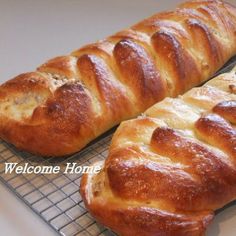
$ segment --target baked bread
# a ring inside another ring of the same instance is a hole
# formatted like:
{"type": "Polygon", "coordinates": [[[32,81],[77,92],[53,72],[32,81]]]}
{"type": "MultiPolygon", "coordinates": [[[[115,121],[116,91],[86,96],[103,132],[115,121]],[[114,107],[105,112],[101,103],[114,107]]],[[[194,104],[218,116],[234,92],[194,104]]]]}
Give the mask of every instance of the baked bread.
{"type": "Polygon", "coordinates": [[[21,149],[37,154],[48,156],[58,156],[74,153],[82,148],[97,136],[124,120],[136,116],[158,101],[167,96],[173,97],[178,95],[210,78],[229,58],[236,54],[236,8],[226,3],[216,0],[201,0],[184,3],[176,11],[157,14],[141,22],[106,39],[84,47],[67,56],[63,56],[55,58],[42,65],[34,72],[22,74],[0,86],[0,137],[21,149]]]}
{"type": "Polygon", "coordinates": [[[236,68],[231,73],[223,74],[201,87],[193,89],[178,98],[168,98],[150,108],[141,116],[134,120],[126,121],[121,124],[113,137],[108,159],[104,162],[100,162],[93,164],[103,169],[97,174],[83,175],[81,183],[81,194],[87,208],[98,221],[123,236],[195,236],[204,235],[207,226],[211,221],[216,210],[236,199],[236,68]]]}

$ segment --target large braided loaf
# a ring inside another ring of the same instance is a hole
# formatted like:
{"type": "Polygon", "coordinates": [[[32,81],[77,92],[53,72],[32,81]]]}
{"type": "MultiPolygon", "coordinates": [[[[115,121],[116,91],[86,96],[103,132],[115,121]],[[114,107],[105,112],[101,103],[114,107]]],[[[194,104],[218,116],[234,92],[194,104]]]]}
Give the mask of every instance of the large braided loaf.
{"type": "Polygon", "coordinates": [[[236,53],[236,9],[229,4],[216,0],[198,0],[183,4],[176,11],[157,14],[131,27],[101,41],[84,47],[67,56],[63,56],[52,59],[38,68],[36,72],[22,74],[0,86],[0,138],[12,143],[19,148],[38,154],[47,155],[64,155],[78,151],[96,137],[121,121],[136,116],[155,103],[167,96],[174,96],[178,95],[210,78],[228,59],[236,53]]]}
{"type": "Polygon", "coordinates": [[[197,236],[204,235],[207,226],[213,218],[214,211],[236,199],[236,69],[230,73],[224,74],[212,80],[202,87],[192,89],[184,95],[177,98],[168,98],[147,110],[144,115],[134,120],[126,121],[122,123],[113,137],[108,159],[104,162],[94,164],[103,168],[99,173],[83,176],[81,184],[81,193],[86,206],[98,221],[109,227],[122,236],[197,236]]]}

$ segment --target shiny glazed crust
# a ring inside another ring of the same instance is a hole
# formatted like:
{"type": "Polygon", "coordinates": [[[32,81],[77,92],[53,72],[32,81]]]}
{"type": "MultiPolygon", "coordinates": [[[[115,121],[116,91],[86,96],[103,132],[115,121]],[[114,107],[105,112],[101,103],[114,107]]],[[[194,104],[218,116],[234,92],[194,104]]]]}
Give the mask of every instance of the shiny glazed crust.
{"type": "Polygon", "coordinates": [[[110,128],[124,120],[137,116],[149,107],[167,96],[174,97],[205,81],[231,57],[236,54],[236,9],[229,4],[214,0],[198,0],[183,4],[174,11],[157,14],[133,26],[105,39],[86,46],[66,56],[61,56],[50,60],[41,66],[34,72],[22,74],[0,86],[0,137],[19,148],[36,154],[57,156],[69,154],[78,151],[96,137],[110,128]]]}
{"type": "Polygon", "coordinates": [[[133,235],[138,236],[194,236],[204,235],[207,226],[211,221],[216,210],[236,199],[236,75],[236,68],[232,72],[221,75],[201,87],[193,89],[178,98],[168,98],[150,108],[141,116],[136,119],[123,122],[113,136],[108,159],[104,162],[94,163],[102,168],[98,174],[83,175],[81,185],[81,194],[87,208],[98,221],[123,236],[133,235]]]}

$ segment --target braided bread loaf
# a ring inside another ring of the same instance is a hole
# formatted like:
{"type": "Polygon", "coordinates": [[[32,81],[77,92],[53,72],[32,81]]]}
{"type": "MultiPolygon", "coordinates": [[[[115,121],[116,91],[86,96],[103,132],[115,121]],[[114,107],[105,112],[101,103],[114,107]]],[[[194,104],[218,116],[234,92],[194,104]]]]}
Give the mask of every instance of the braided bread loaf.
{"type": "Polygon", "coordinates": [[[131,235],[140,236],[162,235],[169,236],[196,236],[203,235],[207,226],[213,218],[213,212],[236,198],[236,69],[230,73],[222,75],[212,80],[202,87],[192,89],[184,95],[177,98],[168,98],[150,108],[139,118],[121,123],[112,140],[108,159],[104,162],[99,162],[95,164],[103,168],[98,174],[84,175],[81,182],[81,193],[86,206],[97,220],[112,229],[120,235],[127,236],[131,235]]]}
{"type": "Polygon", "coordinates": [[[67,56],[63,56],[52,59],[38,68],[36,72],[22,74],[0,86],[0,138],[12,143],[17,147],[37,154],[58,156],[72,153],[79,150],[100,134],[124,120],[136,116],[158,101],[167,96],[176,96],[205,81],[231,57],[236,54],[236,9],[230,5],[217,0],[199,0],[183,4],[176,11],[157,14],[128,29],[122,31],[106,39],[84,47],[67,56]]]}

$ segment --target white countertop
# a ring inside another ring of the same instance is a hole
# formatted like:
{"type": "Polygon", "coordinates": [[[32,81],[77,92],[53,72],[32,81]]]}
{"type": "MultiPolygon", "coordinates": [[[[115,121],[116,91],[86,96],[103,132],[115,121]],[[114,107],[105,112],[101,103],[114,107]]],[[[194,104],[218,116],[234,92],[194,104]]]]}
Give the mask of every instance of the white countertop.
{"type": "MultiPolygon", "coordinates": [[[[101,0],[97,1],[91,0],[43,0],[39,1],[31,0],[0,0],[0,29],[1,33],[0,42],[0,83],[22,72],[31,71],[46,60],[55,56],[66,54],[83,45],[103,38],[159,11],[166,9],[172,9],[181,0],[137,0],[133,1],[123,0],[101,0]]],[[[44,235],[51,236],[55,235],[54,231],[7,189],[0,184],[0,235],[23,236],[33,235],[38,236],[44,235]]],[[[212,236],[231,236],[235,235],[236,229],[236,205],[229,208],[217,216],[210,228],[207,235],[212,236]]],[[[236,4],[236,0],[228,0],[228,1],[236,4]]]]}
{"type": "Polygon", "coordinates": [[[5,236],[32,236],[32,235],[36,236],[40,236],[44,235],[49,236],[54,236],[58,234],[52,229],[42,220],[29,208],[20,200],[16,197],[4,186],[0,183],[0,200],[1,198],[0,207],[0,235],[5,236]]]}

